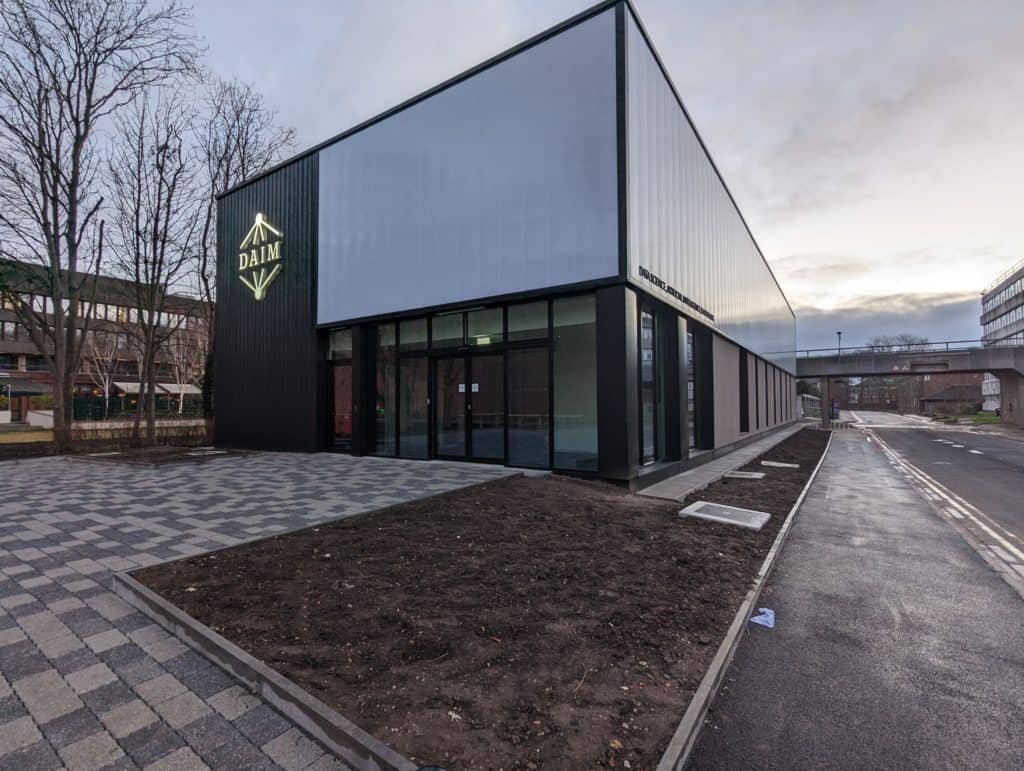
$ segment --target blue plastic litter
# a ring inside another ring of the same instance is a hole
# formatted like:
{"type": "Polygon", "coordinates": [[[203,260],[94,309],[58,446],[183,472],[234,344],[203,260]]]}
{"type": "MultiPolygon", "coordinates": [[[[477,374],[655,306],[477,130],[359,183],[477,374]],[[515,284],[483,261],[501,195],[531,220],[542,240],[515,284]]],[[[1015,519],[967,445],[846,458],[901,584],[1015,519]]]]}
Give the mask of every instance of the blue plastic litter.
{"type": "Polygon", "coordinates": [[[750,621],[770,629],[774,628],[774,622],[775,618],[773,609],[767,608],[758,608],[759,614],[751,618],[750,621]]]}

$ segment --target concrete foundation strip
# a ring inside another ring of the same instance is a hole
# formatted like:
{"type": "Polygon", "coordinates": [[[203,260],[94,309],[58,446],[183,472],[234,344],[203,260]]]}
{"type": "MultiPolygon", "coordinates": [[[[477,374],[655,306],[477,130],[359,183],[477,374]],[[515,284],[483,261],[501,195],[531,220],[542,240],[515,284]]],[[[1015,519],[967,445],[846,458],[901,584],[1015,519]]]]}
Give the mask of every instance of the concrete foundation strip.
{"type": "Polygon", "coordinates": [[[795,518],[829,451],[833,439],[830,435],[826,448],[777,535],[757,575],[754,585],[747,594],[705,674],[657,767],[657,771],[682,771],[695,745],[708,710],[731,662],[746,629],[753,610],[756,605],[795,518]]]}

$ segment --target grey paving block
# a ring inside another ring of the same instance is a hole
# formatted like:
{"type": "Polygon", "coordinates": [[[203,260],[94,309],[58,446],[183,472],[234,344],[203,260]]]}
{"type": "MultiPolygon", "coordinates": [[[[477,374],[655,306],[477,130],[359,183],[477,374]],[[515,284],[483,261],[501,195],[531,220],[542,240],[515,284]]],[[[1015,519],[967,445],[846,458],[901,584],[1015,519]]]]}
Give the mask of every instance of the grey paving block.
{"type": "Polygon", "coordinates": [[[140,700],[136,699],[99,715],[100,719],[110,733],[117,739],[122,739],[139,730],[155,722],[158,717],[140,700]]]}
{"type": "Polygon", "coordinates": [[[292,722],[268,705],[264,703],[240,717],[234,722],[234,726],[248,739],[259,747],[282,735],[293,727],[292,722]]]}
{"type": "Polygon", "coordinates": [[[204,759],[210,767],[219,771],[280,771],[280,767],[265,754],[249,742],[237,735],[224,744],[202,755],[204,759]]]}
{"type": "Polygon", "coordinates": [[[96,653],[101,653],[116,647],[128,643],[128,638],[116,629],[111,629],[107,631],[85,637],[83,641],[86,645],[96,653]]]}
{"type": "Polygon", "coordinates": [[[178,729],[203,716],[212,712],[209,706],[201,699],[193,693],[187,691],[167,700],[157,703],[154,708],[167,723],[173,728],[178,729]]]}
{"type": "Polygon", "coordinates": [[[135,690],[148,704],[155,705],[186,692],[186,686],[170,673],[165,673],[151,680],[137,684],[135,690]]]}
{"type": "Polygon", "coordinates": [[[210,713],[195,720],[180,729],[180,735],[188,744],[201,754],[209,753],[228,742],[232,737],[237,735],[237,731],[234,726],[220,715],[215,713],[210,713]]]}
{"type": "Polygon", "coordinates": [[[12,694],[4,697],[0,697],[0,724],[4,724],[28,715],[27,711],[16,695],[12,694]]]}
{"type": "Polygon", "coordinates": [[[71,673],[100,662],[99,658],[89,649],[83,645],[83,647],[68,654],[51,660],[51,665],[64,676],[71,673]]]}
{"type": "Polygon", "coordinates": [[[47,742],[39,741],[33,744],[9,754],[0,756],[0,769],[14,771],[53,771],[63,768],[61,760],[47,742]]]}
{"type": "Polygon", "coordinates": [[[55,669],[47,669],[42,672],[17,680],[11,685],[37,724],[42,724],[66,714],[73,712],[83,706],[82,702],[55,669]]]}
{"type": "Polygon", "coordinates": [[[87,693],[107,684],[117,681],[118,677],[105,663],[101,662],[66,675],[64,680],[79,694],[87,693]]]}
{"type": "Polygon", "coordinates": [[[156,760],[167,755],[185,745],[183,738],[176,732],[171,729],[162,721],[156,721],[120,740],[121,747],[138,766],[143,767],[156,760]]]}
{"type": "Polygon", "coordinates": [[[105,731],[101,731],[58,750],[58,754],[70,771],[98,771],[118,761],[124,757],[124,753],[111,735],[105,731]]]}
{"type": "Polygon", "coordinates": [[[209,768],[189,747],[183,747],[145,767],[147,771],[204,771],[209,768]]]}
{"type": "Polygon", "coordinates": [[[55,719],[40,727],[46,739],[56,748],[64,747],[101,731],[103,727],[92,711],[84,707],[68,714],[55,719]]]}
{"type": "Polygon", "coordinates": [[[315,742],[297,728],[294,728],[265,744],[261,748],[272,760],[288,771],[299,771],[318,759],[324,752],[320,745],[315,742]]]}
{"type": "Polygon", "coordinates": [[[57,637],[50,638],[43,642],[38,643],[39,650],[45,656],[50,659],[55,659],[60,658],[85,647],[81,639],[72,633],[68,633],[57,637]]]}
{"type": "Polygon", "coordinates": [[[0,725],[0,753],[7,754],[32,745],[42,740],[42,736],[32,717],[24,716],[0,725]]]}
{"type": "Polygon", "coordinates": [[[211,665],[207,668],[184,676],[183,681],[189,689],[204,699],[237,683],[232,677],[216,666],[211,665]]]}
{"type": "Polygon", "coordinates": [[[120,680],[107,684],[82,694],[81,699],[91,709],[98,714],[112,710],[134,700],[136,696],[134,692],[120,680]]]}
{"type": "Polygon", "coordinates": [[[165,673],[161,665],[143,654],[138,658],[124,664],[116,663],[111,666],[126,685],[133,687],[139,684],[156,678],[165,673]]]}
{"type": "Polygon", "coordinates": [[[63,623],[76,634],[81,637],[86,637],[104,632],[114,628],[112,624],[101,617],[98,613],[87,607],[79,609],[73,609],[61,614],[60,618],[63,623]]]}
{"type": "Polygon", "coordinates": [[[259,705],[261,700],[242,686],[237,685],[213,695],[206,700],[208,704],[228,720],[232,721],[259,705]]]}

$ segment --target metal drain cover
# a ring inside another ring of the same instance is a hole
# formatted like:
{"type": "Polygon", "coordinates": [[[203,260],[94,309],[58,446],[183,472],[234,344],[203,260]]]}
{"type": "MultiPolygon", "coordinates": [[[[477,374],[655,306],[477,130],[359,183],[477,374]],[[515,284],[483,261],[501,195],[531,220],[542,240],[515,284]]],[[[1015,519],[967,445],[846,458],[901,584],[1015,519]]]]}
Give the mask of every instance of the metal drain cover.
{"type": "Polygon", "coordinates": [[[724,477],[728,478],[747,479],[761,479],[765,477],[765,472],[739,471],[731,471],[724,474],[724,477]]]}
{"type": "Polygon", "coordinates": [[[800,468],[800,465],[791,463],[782,462],[766,460],[762,460],[760,465],[771,467],[796,469],[800,468]]]}
{"type": "Polygon", "coordinates": [[[678,513],[683,517],[694,517],[705,520],[734,525],[750,529],[760,530],[770,517],[770,513],[751,510],[705,501],[696,501],[683,509],[678,513]]]}

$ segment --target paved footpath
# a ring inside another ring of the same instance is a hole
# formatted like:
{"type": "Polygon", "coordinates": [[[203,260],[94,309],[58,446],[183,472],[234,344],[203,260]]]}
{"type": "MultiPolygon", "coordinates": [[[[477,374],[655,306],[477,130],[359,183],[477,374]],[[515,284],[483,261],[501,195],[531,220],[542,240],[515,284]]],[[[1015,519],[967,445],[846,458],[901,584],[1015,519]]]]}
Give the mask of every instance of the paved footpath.
{"type": "Polygon", "coordinates": [[[956,768],[1007,769],[1024,767],[1024,602],[890,465],[879,447],[860,431],[835,431],[832,447],[798,517],[760,604],[775,609],[776,627],[770,630],[751,624],[711,710],[690,763],[690,768],[956,768]]]}
{"type": "Polygon", "coordinates": [[[109,588],[112,573],[199,553],[507,475],[510,471],[499,467],[347,457],[338,455],[257,454],[151,468],[76,459],[49,458],[0,463],[0,770],[25,771],[119,769],[328,769],[345,767],[286,718],[114,595],[109,588]]]}

